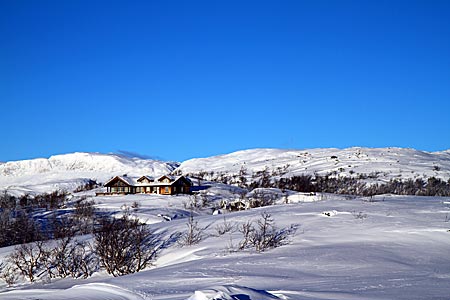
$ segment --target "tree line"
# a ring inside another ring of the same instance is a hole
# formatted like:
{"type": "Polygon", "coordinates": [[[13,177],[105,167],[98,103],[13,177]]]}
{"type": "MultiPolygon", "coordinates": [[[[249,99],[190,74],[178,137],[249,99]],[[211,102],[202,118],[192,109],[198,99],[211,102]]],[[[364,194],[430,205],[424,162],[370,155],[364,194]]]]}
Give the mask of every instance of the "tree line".
{"type": "Polygon", "coordinates": [[[374,179],[378,178],[379,173],[363,174],[358,174],[358,176],[337,176],[337,172],[321,175],[317,174],[311,175],[306,175],[286,176],[289,165],[271,170],[267,167],[262,170],[250,174],[244,166],[237,174],[232,174],[224,172],[209,172],[203,171],[196,173],[187,174],[187,176],[201,180],[209,180],[238,186],[250,190],[258,188],[274,188],[285,189],[302,192],[319,192],[326,193],[347,194],[359,196],[371,196],[383,194],[411,195],[424,196],[450,196],[450,179],[447,181],[435,177],[400,180],[402,179],[391,179],[387,182],[383,183],[370,183],[365,180],[370,179],[374,179]]]}

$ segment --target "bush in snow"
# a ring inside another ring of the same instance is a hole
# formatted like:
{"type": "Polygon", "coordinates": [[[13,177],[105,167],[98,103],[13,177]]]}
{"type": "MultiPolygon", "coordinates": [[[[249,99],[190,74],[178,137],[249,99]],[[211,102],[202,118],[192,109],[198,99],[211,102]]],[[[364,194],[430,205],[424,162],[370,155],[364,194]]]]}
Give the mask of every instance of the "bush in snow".
{"type": "Polygon", "coordinates": [[[0,211],[0,247],[32,242],[44,239],[44,235],[40,224],[33,217],[32,210],[31,212],[23,209],[4,209],[0,211]]]}
{"type": "Polygon", "coordinates": [[[7,263],[1,272],[0,277],[9,285],[14,284],[18,279],[18,274],[31,282],[35,282],[39,278],[58,278],[56,277],[64,278],[70,276],[74,278],[86,278],[92,274],[94,270],[93,258],[85,244],[73,240],[73,237],[66,237],[56,242],[56,246],[52,247],[50,242],[39,241],[35,243],[24,244],[17,246],[11,254],[7,258],[7,263]]]}
{"type": "Polygon", "coordinates": [[[199,227],[198,223],[194,218],[192,214],[191,214],[188,221],[187,226],[188,228],[186,232],[182,233],[179,240],[179,244],[182,246],[188,246],[192,245],[197,244],[203,239],[204,232],[204,228],[199,227]]]}
{"type": "Polygon", "coordinates": [[[147,226],[143,225],[136,219],[131,218],[127,213],[121,219],[102,219],[100,227],[94,234],[94,250],[98,257],[101,267],[104,267],[108,273],[116,277],[141,271],[148,266],[155,257],[158,246],[160,242],[150,231],[147,226]]]}
{"type": "Polygon", "coordinates": [[[258,252],[262,252],[272,248],[280,247],[286,243],[289,236],[295,232],[295,227],[291,226],[290,228],[278,229],[277,228],[273,219],[270,214],[263,212],[260,217],[256,222],[251,222],[249,221],[241,225],[240,231],[243,235],[243,239],[239,244],[239,249],[242,250],[248,248],[254,248],[258,252]]]}
{"type": "Polygon", "coordinates": [[[352,211],[352,214],[355,219],[359,220],[363,220],[367,218],[368,217],[367,214],[364,213],[360,211],[361,212],[352,211]]]}
{"type": "Polygon", "coordinates": [[[23,244],[16,247],[13,253],[9,255],[8,260],[13,269],[31,282],[34,282],[41,273],[45,273],[48,259],[49,255],[49,252],[44,245],[44,242],[40,241],[32,244],[23,244]]]}
{"type": "Polygon", "coordinates": [[[102,185],[95,180],[89,179],[88,180],[85,184],[84,184],[77,187],[73,192],[76,193],[84,191],[88,191],[99,187],[102,185]]]}
{"type": "Polygon", "coordinates": [[[76,231],[81,234],[92,233],[93,231],[95,220],[95,202],[92,200],[87,200],[87,198],[82,198],[76,202],[74,208],[74,220],[76,231]]]}
{"type": "Polygon", "coordinates": [[[252,196],[249,201],[249,207],[252,208],[262,207],[267,206],[274,205],[277,198],[277,196],[273,194],[269,193],[265,193],[263,190],[259,189],[257,190],[255,189],[252,194],[252,196]]]}
{"type": "Polygon", "coordinates": [[[7,285],[10,286],[16,283],[18,279],[17,271],[13,266],[9,265],[3,266],[3,264],[0,268],[0,279],[4,280],[7,285]]]}
{"type": "Polygon", "coordinates": [[[226,233],[235,231],[235,226],[226,220],[225,216],[224,215],[223,222],[223,223],[218,225],[215,227],[217,235],[218,236],[224,235],[226,233]]]}
{"type": "Polygon", "coordinates": [[[50,251],[47,263],[47,273],[50,278],[58,278],[56,277],[64,278],[68,277],[77,278],[87,278],[94,272],[95,268],[94,257],[87,249],[87,244],[77,241],[73,237],[69,236],[59,240],[54,248],[50,250],[50,251]]]}

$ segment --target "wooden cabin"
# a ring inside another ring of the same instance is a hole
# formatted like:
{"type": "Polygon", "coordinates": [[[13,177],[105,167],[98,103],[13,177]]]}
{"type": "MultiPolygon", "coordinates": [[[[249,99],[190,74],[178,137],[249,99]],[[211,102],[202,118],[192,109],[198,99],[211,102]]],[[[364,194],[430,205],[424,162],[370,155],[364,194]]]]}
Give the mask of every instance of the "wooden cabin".
{"type": "Polygon", "coordinates": [[[156,179],[150,176],[143,176],[136,179],[125,175],[123,176],[115,176],[103,185],[106,187],[106,193],[97,193],[97,195],[114,195],[137,194],[160,194],[164,195],[183,194],[189,194],[191,191],[192,182],[187,178],[183,176],[179,176],[175,177],[170,175],[163,175],[156,179]]]}
{"type": "Polygon", "coordinates": [[[133,184],[132,179],[126,176],[115,176],[110,180],[106,183],[104,185],[107,189],[106,195],[107,194],[127,194],[134,193],[133,184]]]}
{"type": "Polygon", "coordinates": [[[192,183],[188,179],[183,176],[179,176],[175,178],[175,177],[167,175],[163,175],[156,180],[156,184],[159,188],[160,189],[159,194],[169,195],[182,193],[183,194],[189,194],[192,183]]]}

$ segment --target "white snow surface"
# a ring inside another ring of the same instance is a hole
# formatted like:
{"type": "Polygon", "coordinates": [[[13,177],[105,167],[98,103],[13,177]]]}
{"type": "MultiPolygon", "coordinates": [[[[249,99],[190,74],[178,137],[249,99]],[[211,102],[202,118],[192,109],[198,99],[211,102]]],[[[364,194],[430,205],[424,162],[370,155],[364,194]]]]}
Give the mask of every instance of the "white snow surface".
{"type": "Polygon", "coordinates": [[[169,173],[175,169],[178,163],[173,163],[147,159],[134,158],[113,154],[85,153],[72,153],[52,156],[47,159],[43,158],[2,163],[0,163],[0,190],[6,190],[12,194],[37,193],[51,192],[58,189],[64,189],[70,191],[85,183],[90,179],[104,182],[114,176],[119,175],[127,174],[131,176],[137,176],[148,175],[157,176],[169,173]]]}
{"type": "Polygon", "coordinates": [[[450,151],[428,152],[404,148],[368,148],[355,147],[344,149],[327,148],[319,149],[295,150],[269,149],[254,149],[238,151],[233,153],[205,158],[197,158],[182,162],[178,169],[185,174],[190,173],[208,172],[238,174],[242,167],[247,170],[248,175],[263,170],[267,167],[270,173],[278,168],[285,169],[284,177],[306,174],[312,175],[316,174],[323,175],[335,172],[340,176],[356,176],[360,174],[376,174],[380,181],[388,181],[393,178],[408,179],[436,177],[446,180],[450,179],[450,151]]]}
{"type": "MultiPolygon", "coordinates": [[[[0,280],[0,300],[32,299],[71,300],[75,299],[122,300],[150,299],[161,300],[221,300],[318,299],[450,299],[450,223],[446,220],[450,214],[450,198],[381,195],[369,198],[324,194],[312,201],[282,204],[239,212],[214,215],[207,211],[196,211],[195,218],[201,227],[206,228],[204,238],[198,245],[182,247],[175,243],[159,253],[154,265],[139,273],[115,278],[101,272],[86,280],[60,279],[48,283],[22,284],[9,288],[0,280]],[[216,227],[226,220],[236,226],[250,220],[257,220],[263,211],[271,214],[279,228],[296,225],[297,231],[284,246],[261,253],[250,250],[233,252],[242,237],[238,230],[218,237],[216,227]]],[[[186,228],[186,219],[181,216],[185,211],[182,204],[190,196],[129,195],[125,196],[95,198],[100,208],[120,212],[122,206],[137,201],[140,205],[133,213],[148,223],[152,230],[167,237],[176,232],[183,232],[186,228]],[[170,222],[156,216],[161,213],[172,216],[179,215],[170,222]]],[[[0,260],[11,251],[10,247],[0,249],[0,260]]],[[[219,192],[223,188],[219,186],[211,191],[219,192]]]]}
{"type": "MultiPolygon", "coordinates": [[[[91,299],[106,300],[231,300],[306,299],[450,299],[450,198],[382,195],[370,198],[325,194],[311,194],[265,189],[277,197],[276,205],[238,212],[215,214],[209,209],[194,211],[195,218],[205,230],[204,239],[196,246],[182,247],[174,243],[159,252],[153,265],[140,273],[114,278],[102,271],[85,280],[58,279],[48,282],[41,280],[33,284],[21,282],[10,288],[0,279],[0,300],[34,299],[65,300],[91,299]],[[250,250],[235,251],[242,235],[237,230],[218,237],[216,228],[226,220],[237,227],[250,220],[257,220],[262,212],[270,213],[280,229],[295,224],[296,232],[284,246],[261,253],[250,250]]],[[[378,149],[350,148],[342,149],[283,150],[275,149],[254,149],[208,158],[190,160],[181,164],[180,169],[185,173],[208,171],[238,173],[243,165],[250,172],[259,171],[267,167],[271,170],[288,165],[286,176],[337,171],[343,176],[378,172],[380,180],[436,177],[448,180],[450,176],[450,151],[431,153],[409,149],[389,148],[378,149]]],[[[151,175],[156,176],[171,172],[178,164],[120,156],[90,153],[73,153],[49,158],[5,163],[0,164],[0,188],[17,194],[46,192],[63,188],[70,191],[89,178],[103,182],[115,175],[127,174],[131,176],[151,175]]],[[[155,195],[93,196],[97,208],[120,215],[126,207],[159,235],[168,239],[175,233],[185,231],[189,211],[184,206],[193,198],[188,195],[171,196],[155,195]],[[138,208],[131,209],[133,203],[138,203],[138,208]]],[[[236,199],[242,191],[239,188],[211,182],[202,182],[210,188],[200,191],[217,202],[236,199]]],[[[14,247],[0,248],[0,262],[12,251],[14,247]]],[[[73,195],[73,201],[80,196],[92,197],[93,191],[73,195]]]]}

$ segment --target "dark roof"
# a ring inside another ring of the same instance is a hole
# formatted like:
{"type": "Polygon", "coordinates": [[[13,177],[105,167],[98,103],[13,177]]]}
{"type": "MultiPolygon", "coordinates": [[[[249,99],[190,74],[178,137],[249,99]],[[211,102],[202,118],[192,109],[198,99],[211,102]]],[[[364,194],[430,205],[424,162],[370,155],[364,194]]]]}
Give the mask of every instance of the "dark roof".
{"type": "Polygon", "coordinates": [[[137,178],[137,182],[140,182],[145,179],[149,180],[150,182],[154,181],[154,178],[152,176],[144,175],[145,176],[141,176],[138,180],[137,178]]]}
{"type": "Polygon", "coordinates": [[[135,182],[133,178],[126,176],[115,176],[105,183],[104,186],[108,186],[107,185],[112,183],[116,181],[117,180],[121,181],[130,186],[136,185],[135,184],[135,182]]]}

